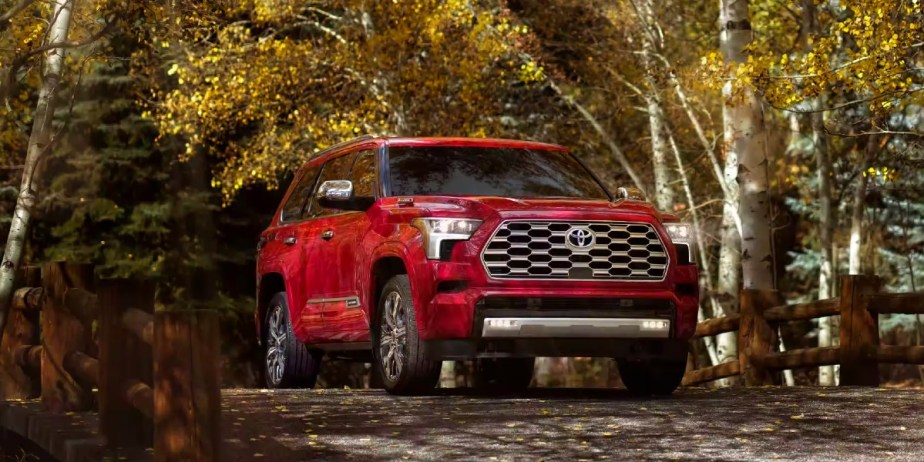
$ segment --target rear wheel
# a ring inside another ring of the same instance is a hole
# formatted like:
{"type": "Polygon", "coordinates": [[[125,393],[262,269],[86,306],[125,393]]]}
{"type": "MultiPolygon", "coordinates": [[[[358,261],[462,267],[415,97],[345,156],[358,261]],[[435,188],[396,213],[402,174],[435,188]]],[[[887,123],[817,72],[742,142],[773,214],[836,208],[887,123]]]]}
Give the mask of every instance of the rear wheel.
{"type": "Polygon", "coordinates": [[[289,317],[286,292],[279,292],[271,299],[264,324],[264,373],[266,380],[266,385],[270,388],[310,388],[314,386],[318,375],[321,355],[310,350],[295,338],[289,317]]]}
{"type": "Polygon", "coordinates": [[[497,392],[519,392],[527,389],[532,380],[535,362],[534,358],[499,358],[495,359],[475,359],[474,364],[474,384],[476,388],[486,391],[497,392]]]}
{"type": "Polygon", "coordinates": [[[393,277],[385,284],[378,306],[373,352],[376,366],[380,373],[384,388],[391,394],[419,394],[428,392],[434,388],[439,378],[441,362],[428,360],[424,357],[422,345],[417,328],[416,318],[408,275],[398,275],[393,277]]]}
{"type": "Polygon", "coordinates": [[[678,360],[661,360],[639,361],[619,360],[618,367],[621,379],[630,393],[637,395],[670,395],[678,388],[682,381],[686,367],[686,362],[678,360]]]}

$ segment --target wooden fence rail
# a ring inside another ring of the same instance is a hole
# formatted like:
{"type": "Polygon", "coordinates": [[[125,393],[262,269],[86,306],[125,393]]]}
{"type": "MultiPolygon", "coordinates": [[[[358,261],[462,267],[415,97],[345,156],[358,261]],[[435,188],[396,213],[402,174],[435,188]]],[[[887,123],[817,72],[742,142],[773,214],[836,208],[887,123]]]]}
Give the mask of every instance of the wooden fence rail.
{"type": "Polygon", "coordinates": [[[94,268],[89,265],[55,262],[40,268],[26,268],[18,279],[23,287],[16,290],[10,321],[0,343],[0,400],[40,398],[44,413],[57,414],[98,411],[99,433],[108,448],[155,448],[154,457],[156,461],[214,461],[218,459],[220,406],[219,336],[217,314],[211,311],[154,311],[154,285],[148,281],[94,278],[94,268]]]}
{"type": "Polygon", "coordinates": [[[780,370],[840,364],[840,385],[879,386],[878,364],[883,363],[924,364],[924,347],[879,345],[878,314],[924,314],[924,293],[884,293],[880,291],[881,283],[877,276],[843,276],[841,280],[840,297],[807,303],[784,305],[778,292],[765,290],[745,290],[741,293],[739,314],[713,319],[698,324],[693,339],[738,331],[738,360],[709,367],[689,370],[684,377],[683,385],[695,385],[728,377],[741,375],[745,385],[757,386],[779,383],[777,374],[780,370]],[[776,324],[800,320],[808,320],[828,316],[840,316],[839,347],[831,347],[796,349],[783,352],[776,351],[777,339],[776,324]]]}

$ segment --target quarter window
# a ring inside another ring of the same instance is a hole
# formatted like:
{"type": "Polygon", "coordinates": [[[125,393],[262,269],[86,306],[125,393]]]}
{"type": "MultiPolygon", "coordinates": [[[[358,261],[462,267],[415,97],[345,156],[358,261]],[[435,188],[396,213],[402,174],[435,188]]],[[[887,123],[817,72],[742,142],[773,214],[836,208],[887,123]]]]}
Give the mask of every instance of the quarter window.
{"type": "Polygon", "coordinates": [[[376,157],[375,152],[371,150],[359,152],[354,163],[351,174],[351,179],[354,189],[354,196],[358,198],[367,199],[375,197],[375,181],[376,177],[375,166],[376,157]]]}

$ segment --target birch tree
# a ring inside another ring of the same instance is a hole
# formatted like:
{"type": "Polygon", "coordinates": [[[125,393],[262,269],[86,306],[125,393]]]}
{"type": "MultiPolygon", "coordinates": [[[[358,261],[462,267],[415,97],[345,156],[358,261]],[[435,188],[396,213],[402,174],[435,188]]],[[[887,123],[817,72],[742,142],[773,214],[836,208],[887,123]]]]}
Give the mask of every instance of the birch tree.
{"type": "Polygon", "coordinates": [[[862,268],[861,260],[863,217],[865,209],[865,205],[869,179],[869,174],[868,170],[871,165],[873,157],[877,148],[877,136],[869,135],[866,144],[859,167],[860,174],[858,177],[858,183],[854,194],[853,203],[853,209],[851,215],[851,223],[848,252],[848,274],[855,275],[861,274],[862,268]]]}
{"type": "MultiPolygon", "coordinates": [[[[816,162],[818,210],[818,229],[820,253],[819,284],[818,299],[828,299],[833,297],[835,292],[835,253],[833,236],[836,223],[835,210],[832,204],[832,179],[833,175],[829,140],[824,123],[824,104],[825,94],[823,93],[807,101],[811,109],[809,116],[812,136],[811,137],[816,162]]],[[[813,0],[804,0],[802,7],[802,25],[803,35],[810,36],[818,33],[817,9],[813,0]]],[[[823,317],[818,320],[818,347],[829,347],[833,345],[833,317],[823,317]]],[[[819,366],[819,386],[835,386],[835,367],[830,365],[819,366]]],[[[804,40],[805,54],[812,53],[813,45],[811,40],[804,40]]]]}
{"type": "Polygon", "coordinates": [[[34,119],[26,154],[21,184],[0,268],[0,334],[4,329],[7,315],[12,299],[15,275],[19,267],[25,245],[32,212],[36,202],[36,172],[42,159],[52,149],[54,138],[52,122],[62,78],[62,71],[72,13],[75,0],[51,0],[52,8],[45,40],[40,50],[44,51],[44,68],[38,100],[34,114],[34,119]]]}
{"type": "MultiPolygon", "coordinates": [[[[745,289],[769,289],[774,287],[769,201],[768,192],[769,183],[764,124],[760,103],[752,88],[746,84],[738,84],[731,78],[723,87],[724,104],[723,108],[724,138],[726,150],[726,179],[735,171],[739,189],[738,210],[741,226],[741,256],[742,284],[745,289]]],[[[745,65],[748,57],[747,46],[752,42],[753,36],[749,16],[749,2],[745,0],[722,0],[720,15],[720,47],[727,63],[745,65]]]]}
{"type": "Polygon", "coordinates": [[[646,104],[651,144],[655,202],[660,210],[671,211],[675,201],[668,155],[667,133],[662,101],[659,93],[660,89],[656,81],[656,76],[661,72],[654,58],[659,52],[663,38],[654,20],[654,16],[652,0],[641,0],[633,2],[641,27],[641,59],[644,70],[646,90],[643,96],[646,104]]]}

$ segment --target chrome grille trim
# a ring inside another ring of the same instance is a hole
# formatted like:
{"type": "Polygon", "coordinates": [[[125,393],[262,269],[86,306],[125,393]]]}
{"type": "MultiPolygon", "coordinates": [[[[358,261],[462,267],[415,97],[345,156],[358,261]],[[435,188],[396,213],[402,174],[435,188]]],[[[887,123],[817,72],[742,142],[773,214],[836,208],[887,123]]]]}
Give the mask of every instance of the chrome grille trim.
{"type": "Polygon", "coordinates": [[[655,227],[651,223],[640,222],[548,220],[506,220],[499,225],[481,252],[482,263],[489,278],[503,280],[627,281],[642,282],[660,282],[665,279],[670,261],[665,245],[655,227]],[[591,229],[595,238],[592,246],[581,248],[566,244],[569,232],[575,227],[591,229]]]}

